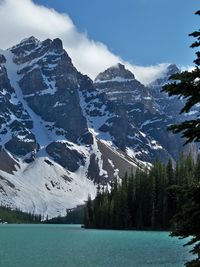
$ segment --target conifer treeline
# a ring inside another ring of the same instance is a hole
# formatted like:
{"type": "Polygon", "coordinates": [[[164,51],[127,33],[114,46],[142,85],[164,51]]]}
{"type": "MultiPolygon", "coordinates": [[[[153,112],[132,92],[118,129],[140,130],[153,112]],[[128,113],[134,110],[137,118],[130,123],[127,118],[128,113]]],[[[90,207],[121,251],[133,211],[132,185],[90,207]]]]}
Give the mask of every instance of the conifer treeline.
{"type": "Polygon", "coordinates": [[[13,210],[9,208],[4,206],[0,206],[0,223],[6,222],[11,224],[14,223],[41,223],[41,215],[39,215],[23,212],[17,209],[13,210]]]}
{"type": "Polygon", "coordinates": [[[171,221],[173,217],[184,203],[185,197],[178,194],[178,189],[184,186],[188,186],[200,179],[200,155],[195,163],[190,155],[186,157],[181,155],[174,168],[173,168],[171,159],[166,166],[158,161],[153,166],[150,171],[142,171],[138,170],[135,174],[125,175],[121,182],[114,181],[111,186],[111,190],[106,189],[102,191],[99,186],[96,198],[92,201],[90,197],[88,199],[84,215],[84,224],[86,228],[119,229],[169,229],[173,226],[171,221]]]}

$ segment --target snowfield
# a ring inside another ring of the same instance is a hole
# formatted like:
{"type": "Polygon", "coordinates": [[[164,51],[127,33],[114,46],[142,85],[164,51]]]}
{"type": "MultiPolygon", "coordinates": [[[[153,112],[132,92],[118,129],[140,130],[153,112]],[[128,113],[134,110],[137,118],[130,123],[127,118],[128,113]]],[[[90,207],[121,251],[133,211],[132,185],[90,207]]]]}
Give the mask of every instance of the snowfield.
{"type": "Polygon", "coordinates": [[[33,163],[29,164],[21,162],[20,163],[21,168],[14,172],[14,175],[1,171],[0,171],[0,181],[1,185],[5,185],[3,194],[0,194],[0,203],[3,205],[8,205],[14,208],[20,208],[20,210],[37,214],[41,214],[44,218],[48,215],[49,218],[61,215],[66,215],[66,208],[72,208],[84,203],[88,196],[88,192],[94,199],[96,192],[96,187],[93,182],[86,178],[84,171],[82,170],[83,177],[80,173],[80,169],[76,173],[71,173],[67,171],[59,165],[45,157],[39,157],[33,163]],[[6,179],[14,186],[8,186],[6,179]],[[1,181],[1,177],[5,178],[1,181]]]}

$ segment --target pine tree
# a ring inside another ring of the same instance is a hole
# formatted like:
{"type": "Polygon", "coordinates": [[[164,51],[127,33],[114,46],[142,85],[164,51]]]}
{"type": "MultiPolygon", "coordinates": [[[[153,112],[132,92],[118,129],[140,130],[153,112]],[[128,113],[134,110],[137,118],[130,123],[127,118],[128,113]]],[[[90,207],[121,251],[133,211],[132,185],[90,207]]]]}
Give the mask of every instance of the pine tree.
{"type": "MultiPolygon", "coordinates": [[[[176,228],[172,235],[183,237],[193,236],[192,242],[187,243],[195,245],[193,253],[197,255],[197,259],[193,261],[187,263],[186,266],[195,267],[200,266],[200,229],[199,225],[200,219],[200,186],[198,182],[192,184],[193,180],[191,176],[192,174],[191,167],[189,161],[186,161],[185,178],[184,180],[188,183],[186,188],[182,187],[180,191],[182,194],[181,198],[186,201],[180,212],[176,215],[175,220],[176,228]]],[[[200,103],[200,68],[199,70],[200,62],[200,51],[196,51],[196,58],[194,61],[195,65],[196,65],[194,70],[190,72],[188,71],[173,75],[171,78],[177,80],[172,83],[164,86],[163,90],[167,92],[171,96],[176,95],[185,99],[186,101],[184,106],[181,111],[181,113],[188,113],[194,105],[200,103]]],[[[182,133],[182,137],[186,139],[185,144],[193,141],[198,142],[200,141],[200,120],[199,115],[196,119],[183,121],[183,122],[179,124],[173,125],[169,128],[175,133],[182,133]]],[[[199,49],[198,48],[200,45],[200,29],[190,34],[193,37],[197,40],[190,47],[199,49]]],[[[200,16],[200,9],[195,14],[200,16]]],[[[178,166],[176,171],[177,175],[179,170],[178,166]]],[[[198,171],[196,167],[196,175],[198,171]]]]}
{"type": "Polygon", "coordinates": [[[195,170],[194,177],[196,182],[200,182],[200,153],[197,158],[196,165],[195,166],[195,170]]]}
{"type": "Polygon", "coordinates": [[[165,188],[165,183],[166,175],[164,166],[160,163],[162,162],[157,161],[154,165],[150,172],[151,181],[152,185],[152,216],[151,214],[152,227],[156,229],[164,227],[163,226],[163,222],[164,216],[163,211],[164,213],[164,208],[165,188]]]}
{"type": "Polygon", "coordinates": [[[94,216],[93,211],[93,206],[92,202],[91,197],[89,194],[88,197],[87,204],[85,209],[84,224],[86,228],[90,228],[90,227],[94,226],[94,219],[93,214],[94,216]]]}
{"type": "Polygon", "coordinates": [[[129,176],[128,180],[127,197],[127,205],[129,213],[130,218],[128,219],[130,219],[130,223],[132,227],[135,223],[135,218],[136,214],[135,209],[136,211],[135,206],[135,178],[133,173],[129,176]]]}
{"type": "Polygon", "coordinates": [[[200,265],[200,229],[199,225],[200,219],[200,183],[199,183],[187,188],[182,188],[181,193],[185,195],[187,201],[182,207],[180,212],[175,216],[174,220],[176,224],[176,228],[174,232],[173,231],[172,236],[180,236],[183,238],[192,237],[191,241],[190,241],[185,245],[193,245],[192,253],[196,255],[197,257],[196,259],[191,261],[191,262],[186,263],[186,266],[191,267],[199,267],[200,265]]]}
{"type": "Polygon", "coordinates": [[[173,189],[176,184],[175,174],[173,168],[172,162],[171,159],[170,159],[167,164],[166,169],[166,227],[170,227],[172,217],[174,216],[177,209],[177,199],[176,194],[173,189]]]}
{"type": "MultiPolygon", "coordinates": [[[[199,70],[200,62],[200,51],[196,51],[196,58],[194,62],[196,66],[194,70],[190,72],[186,71],[172,75],[171,78],[174,82],[164,86],[163,90],[168,92],[169,96],[177,95],[181,98],[182,97],[187,100],[185,104],[180,113],[188,113],[194,105],[200,102],[200,68],[199,70]]],[[[179,124],[173,125],[169,128],[175,133],[182,132],[182,137],[186,138],[186,143],[194,141],[200,141],[200,120],[197,116],[197,119],[191,120],[187,120],[179,124]]],[[[200,45],[200,30],[197,30],[189,35],[197,39],[191,46],[193,48],[198,48],[200,45]]],[[[200,10],[194,14],[200,15],[200,10]]]]}

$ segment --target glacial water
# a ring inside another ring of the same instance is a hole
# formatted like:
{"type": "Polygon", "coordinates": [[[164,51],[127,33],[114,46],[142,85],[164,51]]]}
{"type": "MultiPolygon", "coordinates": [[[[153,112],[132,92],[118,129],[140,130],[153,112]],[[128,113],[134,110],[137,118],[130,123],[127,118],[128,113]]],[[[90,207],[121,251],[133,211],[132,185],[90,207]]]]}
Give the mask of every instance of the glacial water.
{"type": "Polygon", "coordinates": [[[169,267],[179,267],[184,266],[184,262],[190,258],[189,249],[182,246],[185,241],[169,237],[169,232],[137,231],[119,231],[87,230],[83,229],[78,225],[0,225],[0,267],[149,267],[147,266],[158,267],[162,266],[169,267]]]}

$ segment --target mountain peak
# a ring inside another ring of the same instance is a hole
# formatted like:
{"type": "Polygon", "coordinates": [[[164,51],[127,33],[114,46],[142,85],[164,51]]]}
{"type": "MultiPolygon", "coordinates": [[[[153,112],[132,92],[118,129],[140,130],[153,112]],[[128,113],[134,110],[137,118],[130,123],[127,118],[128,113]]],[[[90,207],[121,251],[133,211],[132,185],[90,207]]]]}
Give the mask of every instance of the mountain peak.
{"type": "Polygon", "coordinates": [[[166,74],[170,76],[176,73],[180,72],[180,70],[177,66],[176,64],[171,64],[167,67],[166,72],[166,74]]]}
{"type": "Polygon", "coordinates": [[[134,80],[135,78],[134,74],[124,67],[126,66],[120,63],[115,64],[117,65],[112,66],[104,71],[105,72],[101,72],[95,79],[95,82],[116,81],[134,80]]]}
{"type": "Polygon", "coordinates": [[[125,70],[125,65],[121,64],[122,63],[117,63],[117,64],[111,67],[112,68],[116,68],[121,70],[125,70]]]}
{"type": "Polygon", "coordinates": [[[169,80],[170,76],[171,76],[177,73],[180,73],[180,69],[178,68],[176,64],[169,64],[162,73],[159,77],[158,77],[152,82],[147,86],[151,87],[155,87],[156,86],[161,87],[165,84],[169,82],[169,80]]]}
{"type": "Polygon", "coordinates": [[[53,40],[51,44],[51,47],[56,50],[58,51],[62,51],[63,49],[63,44],[61,39],[57,38],[53,40]]]}
{"type": "Polygon", "coordinates": [[[22,44],[29,44],[36,43],[40,42],[38,39],[33,36],[31,36],[29,37],[24,39],[19,43],[22,44]]]}
{"type": "Polygon", "coordinates": [[[21,42],[14,46],[10,48],[11,51],[15,53],[23,53],[23,52],[32,50],[36,47],[41,43],[40,40],[39,40],[33,36],[30,36],[30,37],[23,39],[21,42]]]}

